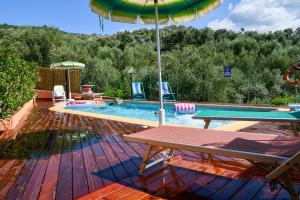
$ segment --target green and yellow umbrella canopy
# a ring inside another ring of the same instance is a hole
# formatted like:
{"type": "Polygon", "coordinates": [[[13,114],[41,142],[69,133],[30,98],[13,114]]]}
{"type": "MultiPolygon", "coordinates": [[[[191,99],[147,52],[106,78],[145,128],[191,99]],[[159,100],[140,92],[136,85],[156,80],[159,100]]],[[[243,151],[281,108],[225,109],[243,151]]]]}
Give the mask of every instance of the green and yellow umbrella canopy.
{"type": "MultiPolygon", "coordinates": [[[[90,6],[93,11],[106,19],[109,19],[113,21],[129,23],[154,24],[155,22],[155,9],[154,0],[90,0],[90,6]]],[[[221,1],[219,0],[158,0],[158,16],[160,24],[175,23],[193,21],[205,15],[220,5],[221,1]]]]}

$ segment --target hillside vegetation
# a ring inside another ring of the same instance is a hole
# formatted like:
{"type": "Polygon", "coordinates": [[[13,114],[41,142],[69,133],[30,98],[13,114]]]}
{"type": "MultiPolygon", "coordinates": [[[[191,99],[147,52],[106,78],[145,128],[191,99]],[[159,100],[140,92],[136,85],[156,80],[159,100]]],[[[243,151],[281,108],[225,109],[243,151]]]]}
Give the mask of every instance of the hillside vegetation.
{"type": "MultiPolygon", "coordinates": [[[[294,101],[293,96],[297,95],[297,88],[289,86],[282,80],[282,75],[287,66],[300,59],[300,27],[296,30],[288,29],[271,33],[244,32],[246,31],[235,32],[223,30],[214,31],[208,28],[199,30],[191,27],[171,26],[161,30],[163,79],[170,82],[179,100],[214,102],[251,103],[274,103],[279,104],[283,102],[294,101]],[[224,78],[223,74],[224,66],[233,66],[233,74],[232,78],[224,78]]],[[[82,83],[95,84],[95,91],[103,91],[108,94],[127,98],[130,93],[130,80],[128,69],[133,66],[135,72],[133,76],[134,81],[144,81],[147,99],[158,99],[156,84],[157,80],[155,38],[155,31],[144,29],[132,32],[120,32],[110,36],[73,34],[64,32],[52,27],[18,27],[0,24],[0,46],[18,55],[26,61],[38,63],[41,67],[48,67],[51,63],[69,60],[85,63],[86,67],[82,72],[82,83]]]]}

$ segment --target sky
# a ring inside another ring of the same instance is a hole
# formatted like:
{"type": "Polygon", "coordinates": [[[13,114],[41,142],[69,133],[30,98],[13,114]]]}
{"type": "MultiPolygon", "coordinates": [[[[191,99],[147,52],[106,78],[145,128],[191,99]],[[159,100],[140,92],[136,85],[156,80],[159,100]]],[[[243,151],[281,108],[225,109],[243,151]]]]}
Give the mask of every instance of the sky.
{"type": "MultiPolygon", "coordinates": [[[[127,30],[131,31],[143,28],[154,28],[150,25],[129,24],[106,21],[104,23],[104,32],[101,31],[99,25],[99,19],[97,15],[90,10],[89,5],[89,0],[52,0],[48,1],[34,0],[27,0],[23,1],[19,0],[0,0],[0,24],[6,23],[14,25],[53,26],[68,32],[88,34],[96,33],[97,34],[112,34],[121,31],[127,30]]],[[[300,27],[300,0],[223,0],[222,5],[204,17],[194,22],[184,23],[185,26],[192,26],[198,28],[209,27],[213,29],[218,29],[223,28],[238,31],[242,28],[246,30],[253,30],[263,32],[281,30],[287,28],[295,28],[300,27]]]]}

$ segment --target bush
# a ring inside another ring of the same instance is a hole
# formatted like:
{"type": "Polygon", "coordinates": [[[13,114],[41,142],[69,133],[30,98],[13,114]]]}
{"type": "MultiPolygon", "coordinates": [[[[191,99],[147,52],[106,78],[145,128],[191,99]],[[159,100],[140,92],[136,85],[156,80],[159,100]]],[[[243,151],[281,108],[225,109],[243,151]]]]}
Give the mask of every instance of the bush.
{"type": "Polygon", "coordinates": [[[282,97],[278,97],[271,100],[271,104],[278,105],[287,105],[289,103],[300,103],[300,100],[294,96],[284,96],[282,97]]]}
{"type": "Polygon", "coordinates": [[[129,97],[124,90],[120,89],[112,89],[114,90],[109,90],[104,92],[105,97],[106,96],[113,97],[124,98],[122,99],[129,97]]]}
{"type": "Polygon", "coordinates": [[[34,93],[33,89],[35,85],[37,74],[36,69],[33,64],[34,63],[29,63],[21,59],[16,55],[6,50],[0,49],[0,118],[2,119],[6,118],[11,114],[17,110],[33,97],[34,93]]]}
{"type": "Polygon", "coordinates": [[[267,98],[263,99],[257,98],[255,98],[248,103],[253,104],[263,105],[270,104],[270,99],[267,98]]]}

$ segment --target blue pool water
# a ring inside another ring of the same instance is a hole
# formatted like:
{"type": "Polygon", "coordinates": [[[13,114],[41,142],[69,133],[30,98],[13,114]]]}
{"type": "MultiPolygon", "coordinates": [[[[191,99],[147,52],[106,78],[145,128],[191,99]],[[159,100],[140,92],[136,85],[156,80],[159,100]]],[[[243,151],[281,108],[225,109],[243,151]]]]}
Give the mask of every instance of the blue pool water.
{"type": "MultiPolygon", "coordinates": [[[[93,105],[73,106],[69,106],[65,108],[67,109],[81,111],[86,112],[102,114],[116,116],[131,118],[139,119],[157,122],[158,120],[158,116],[154,114],[159,110],[159,105],[154,103],[130,102],[126,102],[124,106],[110,106],[109,103],[111,102],[106,102],[105,108],[101,108],[97,106],[93,105]]],[[[187,125],[197,127],[204,127],[204,120],[196,120],[191,118],[194,114],[177,114],[173,109],[173,105],[163,105],[166,113],[166,124],[172,124],[187,125]]],[[[201,106],[197,106],[197,111],[205,110],[210,111],[214,110],[217,111],[225,110],[228,111],[232,110],[233,111],[241,110],[247,112],[256,111],[267,111],[262,109],[255,109],[224,107],[201,106]]],[[[215,120],[210,123],[210,128],[215,128],[227,124],[232,123],[232,121],[222,120],[215,120]]]]}

